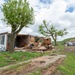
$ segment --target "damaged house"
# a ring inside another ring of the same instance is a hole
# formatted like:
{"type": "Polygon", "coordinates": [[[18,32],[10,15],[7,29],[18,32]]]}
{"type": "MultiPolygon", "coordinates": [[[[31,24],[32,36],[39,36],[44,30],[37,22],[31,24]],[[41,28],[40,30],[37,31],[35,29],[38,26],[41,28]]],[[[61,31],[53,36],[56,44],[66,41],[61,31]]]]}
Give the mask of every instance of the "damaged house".
{"type": "MultiPolygon", "coordinates": [[[[0,36],[0,51],[4,51],[9,50],[10,42],[11,42],[10,39],[10,33],[6,33],[8,32],[4,33],[1,33],[0,36]]],[[[16,41],[15,39],[14,49],[16,47],[20,47],[18,48],[23,47],[29,44],[30,40],[29,42],[30,36],[31,35],[18,34],[16,38],[15,37],[16,41]]]]}
{"type": "MultiPolygon", "coordinates": [[[[14,48],[20,48],[25,47],[29,45],[38,46],[41,41],[42,45],[41,43],[42,46],[46,45],[50,45],[51,43],[51,39],[46,39],[42,37],[39,37],[35,36],[35,37],[30,35],[22,34],[18,34],[16,38],[15,37],[15,41],[14,48]]],[[[10,33],[6,32],[7,33],[1,33],[0,36],[0,51],[4,51],[9,50],[11,40],[10,42],[10,33]]]]}

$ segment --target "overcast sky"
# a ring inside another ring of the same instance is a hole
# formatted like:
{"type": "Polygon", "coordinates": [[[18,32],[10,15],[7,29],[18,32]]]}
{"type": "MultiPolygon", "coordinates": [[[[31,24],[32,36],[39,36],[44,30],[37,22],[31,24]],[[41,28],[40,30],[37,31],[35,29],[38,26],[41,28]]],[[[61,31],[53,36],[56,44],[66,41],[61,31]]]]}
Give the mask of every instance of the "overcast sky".
{"type": "MultiPolygon", "coordinates": [[[[38,26],[43,22],[41,21],[46,20],[48,22],[49,21],[53,22],[56,28],[61,29],[66,28],[69,33],[66,35],[62,37],[58,37],[59,40],[72,37],[75,37],[75,0],[28,0],[30,4],[31,7],[33,7],[35,16],[35,21],[34,25],[33,25],[29,28],[23,28],[21,32],[22,33],[34,35],[38,36],[36,35],[40,35],[38,31],[38,26]]],[[[11,30],[11,28],[9,27],[4,26],[7,25],[3,22],[2,22],[1,18],[2,20],[3,15],[0,9],[0,33],[6,32],[10,32],[11,30]]],[[[0,0],[0,7],[2,3],[4,3],[5,0],[0,0]]]]}

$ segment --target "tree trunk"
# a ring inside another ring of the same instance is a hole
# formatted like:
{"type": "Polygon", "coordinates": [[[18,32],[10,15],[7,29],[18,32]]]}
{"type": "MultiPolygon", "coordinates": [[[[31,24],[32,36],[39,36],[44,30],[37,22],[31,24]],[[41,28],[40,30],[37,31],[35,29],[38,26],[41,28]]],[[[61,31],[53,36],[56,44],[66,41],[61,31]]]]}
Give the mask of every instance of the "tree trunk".
{"type": "Polygon", "coordinates": [[[52,34],[52,38],[54,41],[54,45],[57,46],[57,37],[54,37],[52,34]]]}
{"type": "Polygon", "coordinates": [[[54,40],[55,46],[57,46],[57,42],[56,39],[54,40]]]}
{"type": "Polygon", "coordinates": [[[57,46],[57,35],[55,31],[55,40],[54,38],[55,42],[55,46],[57,46]]]}
{"type": "Polygon", "coordinates": [[[14,51],[14,46],[15,42],[16,34],[15,34],[12,32],[11,31],[10,38],[10,47],[9,52],[13,53],[14,51]]]}

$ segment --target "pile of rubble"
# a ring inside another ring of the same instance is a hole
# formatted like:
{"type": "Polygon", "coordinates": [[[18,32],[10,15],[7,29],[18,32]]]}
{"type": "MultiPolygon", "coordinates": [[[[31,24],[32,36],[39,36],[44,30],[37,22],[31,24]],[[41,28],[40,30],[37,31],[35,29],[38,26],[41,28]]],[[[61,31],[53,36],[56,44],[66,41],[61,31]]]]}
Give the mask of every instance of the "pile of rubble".
{"type": "Polygon", "coordinates": [[[24,45],[26,46],[22,47],[23,51],[25,49],[30,49],[34,51],[44,51],[51,50],[55,47],[51,45],[51,39],[49,38],[45,38],[41,37],[43,38],[35,37],[30,37],[30,41],[28,45],[24,45]]]}

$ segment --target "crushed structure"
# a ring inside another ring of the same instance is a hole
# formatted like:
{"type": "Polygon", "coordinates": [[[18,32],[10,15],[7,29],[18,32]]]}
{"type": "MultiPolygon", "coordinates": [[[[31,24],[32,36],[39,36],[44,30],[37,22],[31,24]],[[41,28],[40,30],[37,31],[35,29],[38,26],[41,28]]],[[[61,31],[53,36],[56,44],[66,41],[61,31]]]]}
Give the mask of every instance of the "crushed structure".
{"type": "MultiPolygon", "coordinates": [[[[46,50],[50,48],[52,49],[51,43],[51,39],[49,38],[40,37],[36,36],[32,36],[27,34],[28,35],[24,34],[18,34],[16,38],[15,37],[15,41],[14,48],[16,49],[20,48],[27,49],[40,50],[46,50]]],[[[1,33],[0,36],[0,51],[4,51],[9,50],[11,40],[10,42],[10,33],[6,32],[7,33],[1,33]]]]}

